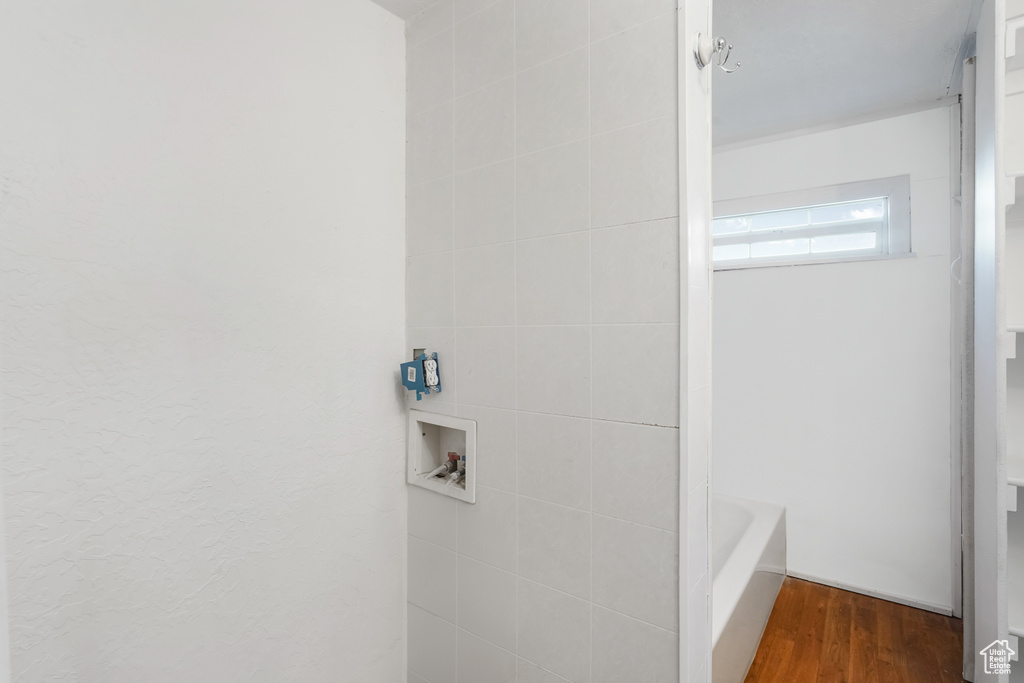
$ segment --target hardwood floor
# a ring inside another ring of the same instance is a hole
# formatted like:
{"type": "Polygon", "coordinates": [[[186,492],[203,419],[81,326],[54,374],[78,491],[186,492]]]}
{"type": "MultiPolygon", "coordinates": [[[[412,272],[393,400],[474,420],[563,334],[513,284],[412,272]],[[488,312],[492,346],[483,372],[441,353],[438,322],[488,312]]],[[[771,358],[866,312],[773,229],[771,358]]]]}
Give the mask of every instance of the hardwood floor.
{"type": "Polygon", "coordinates": [[[960,620],[862,595],[788,577],[780,592],[753,663],[744,683],[961,683],[962,625],[960,620]]]}

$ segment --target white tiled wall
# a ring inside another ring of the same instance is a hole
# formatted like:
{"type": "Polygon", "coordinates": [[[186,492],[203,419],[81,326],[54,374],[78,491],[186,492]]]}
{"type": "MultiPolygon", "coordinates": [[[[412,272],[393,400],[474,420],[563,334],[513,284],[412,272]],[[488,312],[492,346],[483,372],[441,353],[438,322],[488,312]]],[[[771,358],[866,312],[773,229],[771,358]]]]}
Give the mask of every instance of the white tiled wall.
{"type": "Polygon", "coordinates": [[[444,0],[409,24],[408,346],[438,350],[444,391],[415,406],[478,421],[478,503],[470,506],[415,487],[409,490],[409,681],[447,683],[677,682],[679,678],[679,234],[676,0],[444,0]]]}

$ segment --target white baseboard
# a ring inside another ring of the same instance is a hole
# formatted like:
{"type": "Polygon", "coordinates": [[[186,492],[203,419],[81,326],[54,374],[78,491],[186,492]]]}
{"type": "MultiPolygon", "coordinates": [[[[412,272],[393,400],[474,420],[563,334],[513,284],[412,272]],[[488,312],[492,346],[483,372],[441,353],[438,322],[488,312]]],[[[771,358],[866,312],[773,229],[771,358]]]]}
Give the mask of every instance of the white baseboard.
{"type": "Polygon", "coordinates": [[[878,591],[806,574],[790,570],[786,574],[791,577],[872,597],[919,609],[941,614],[945,616],[952,616],[953,612],[952,607],[947,605],[940,605],[896,595],[884,593],[878,591]]]}

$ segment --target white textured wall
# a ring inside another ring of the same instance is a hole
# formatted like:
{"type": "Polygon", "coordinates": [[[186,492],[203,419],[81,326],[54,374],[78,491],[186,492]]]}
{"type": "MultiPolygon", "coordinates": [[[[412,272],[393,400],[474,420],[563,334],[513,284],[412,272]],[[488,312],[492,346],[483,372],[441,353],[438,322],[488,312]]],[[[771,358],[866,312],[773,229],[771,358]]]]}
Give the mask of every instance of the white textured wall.
{"type": "Polygon", "coordinates": [[[779,503],[787,507],[789,569],[799,574],[948,611],[952,605],[950,491],[950,258],[950,116],[947,107],[715,154],[714,188],[716,201],[908,174],[911,178],[913,258],[717,272],[714,277],[714,491],[779,503]]]}
{"type": "Polygon", "coordinates": [[[5,3],[0,11],[0,298],[4,498],[13,678],[20,681],[398,681],[404,669],[405,492],[402,411],[395,387],[395,365],[403,359],[404,37],[401,21],[368,1],[303,3],[186,2],[5,3]]]}
{"type": "MultiPolygon", "coordinates": [[[[409,25],[408,346],[438,351],[444,391],[414,406],[478,421],[478,493],[473,506],[418,488],[410,489],[409,590],[409,681],[435,683],[604,683],[706,680],[701,638],[679,676],[679,544],[688,519],[679,520],[680,311],[677,0],[624,3],[619,0],[443,0],[409,25]],[[457,577],[446,594],[437,594],[442,577],[457,577]]],[[[707,598],[700,595],[691,632],[703,626],[707,598]]],[[[687,573],[699,580],[705,568],[696,560],[687,573]]]]}

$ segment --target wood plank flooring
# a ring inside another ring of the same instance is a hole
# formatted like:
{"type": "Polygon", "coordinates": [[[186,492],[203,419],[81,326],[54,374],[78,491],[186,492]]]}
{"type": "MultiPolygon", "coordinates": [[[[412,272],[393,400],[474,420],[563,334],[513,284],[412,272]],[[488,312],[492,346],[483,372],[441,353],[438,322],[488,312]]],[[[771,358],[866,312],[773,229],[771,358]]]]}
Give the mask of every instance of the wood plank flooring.
{"type": "Polygon", "coordinates": [[[962,624],[960,620],[866,596],[788,577],[782,587],[745,683],[961,683],[962,645],[962,624]]]}

